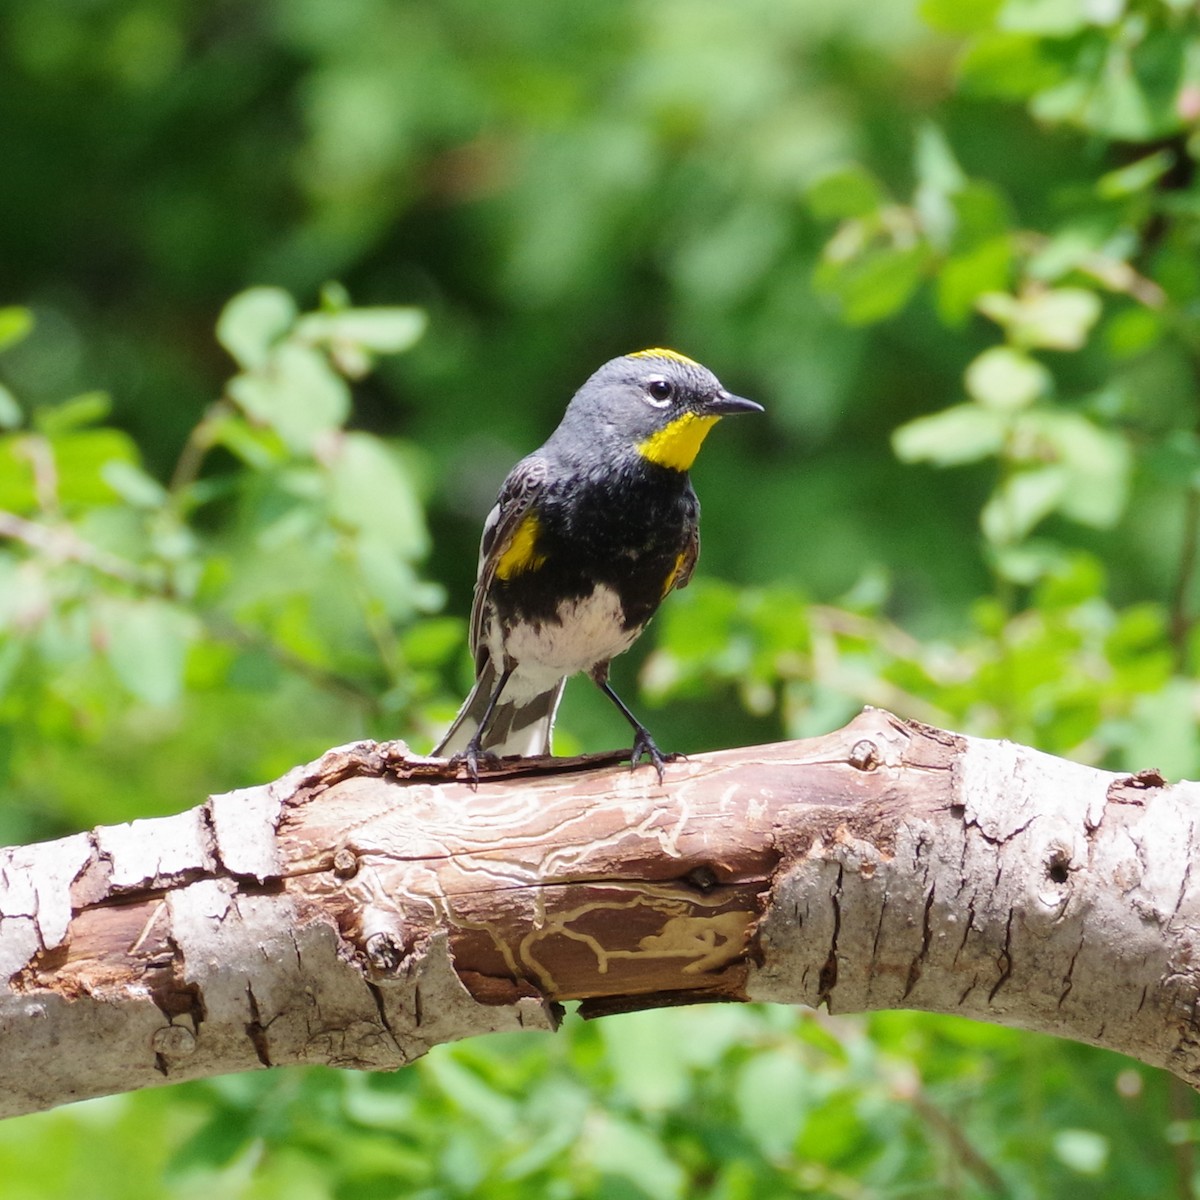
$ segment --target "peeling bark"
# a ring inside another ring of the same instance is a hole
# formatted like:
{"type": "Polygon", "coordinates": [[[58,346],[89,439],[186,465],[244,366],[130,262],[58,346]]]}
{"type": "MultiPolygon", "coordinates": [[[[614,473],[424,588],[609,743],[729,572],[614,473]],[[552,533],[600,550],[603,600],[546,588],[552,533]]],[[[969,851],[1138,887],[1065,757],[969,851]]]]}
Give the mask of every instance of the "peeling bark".
{"type": "Polygon", "coordinates": [[[611,757],[508,762],[473,789],[452,778],[445,763],[409,755],[403,746],[361,743],[339,749],[269,785],[214,797],[195,810],[0,853],[0,1116],[186,1078],[305,1062],[369,1069],[396,1069],[440,1042],[516,1028],[554,1029],[561,1001],[578,1000],[585,1015],[700,1001],[758,1000],[850,1011],[905,1007],[964,1015],[1110,1047],[1167,1069],[1200,1087],[1200,1039],[1197,1032],[1200,892],[1191,872],[1200,785],[1167,783],[1155,770],[1119,777],[1007,743],[968,738],[868,710],[842,730],[818,739],[708,754],[670,764],[662,786],[653,771],[613,767],[611,757]]]}

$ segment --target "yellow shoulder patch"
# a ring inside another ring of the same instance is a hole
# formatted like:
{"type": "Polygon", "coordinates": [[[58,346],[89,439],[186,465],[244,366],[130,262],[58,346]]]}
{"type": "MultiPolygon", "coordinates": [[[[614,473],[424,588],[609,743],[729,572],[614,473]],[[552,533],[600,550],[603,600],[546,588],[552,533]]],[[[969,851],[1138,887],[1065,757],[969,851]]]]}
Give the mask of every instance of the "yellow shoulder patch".
{"type": "Polygon", "coordinates": [[[506,580],[519,573],[540,568],[546,560],[546,555],[537,553],[537,542],[540,531],[540,523],[535,512],[529,512],[523,518],[505,547],[498,557],[495,570],[496,577],[502,580],[506,580]]]}
{"type": "Polygon", "coordinates": [[[708,432],[719,418],[715,416],[699,416],[691,412],[687,412],[636,445],[638,452],[652,463],[678,471],[686,471],[691,467],[708,432]]]}
{"type": "Polygon", "coordinates": [[[685,562],[687,558],[687,551],[678,553],[673,567],[666,579],[662,592],[662,598],[665,599],[676,583],[684,567],[685,562]]]}
{"type": "Polygon", "coordinates": [[[699,366],[700,364],[680,353],[671,349],[663,348],[651,348],[632,353],[628,357],[640,359],[645,358],[662,358],[686,365],[693,366],[699,366]]]}

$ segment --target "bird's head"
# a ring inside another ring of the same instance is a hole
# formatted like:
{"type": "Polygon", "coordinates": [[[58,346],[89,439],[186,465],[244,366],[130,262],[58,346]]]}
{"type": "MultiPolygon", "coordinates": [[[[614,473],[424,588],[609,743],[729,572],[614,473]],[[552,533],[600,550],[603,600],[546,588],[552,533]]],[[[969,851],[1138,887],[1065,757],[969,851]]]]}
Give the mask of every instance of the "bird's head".
{"type": "Polygon", "coordinates": [[[571,400],[563,424],[576,436],[593,437],[607,444],[631,447],[645,460],[662,467],[683,472],[691,467],[708,432],[720,417],[737,413],[763,411],[761,404],[729,393],[710,370],[674,350],[655,348],[619,357],[604,364],[584,384],[571,400]]]}

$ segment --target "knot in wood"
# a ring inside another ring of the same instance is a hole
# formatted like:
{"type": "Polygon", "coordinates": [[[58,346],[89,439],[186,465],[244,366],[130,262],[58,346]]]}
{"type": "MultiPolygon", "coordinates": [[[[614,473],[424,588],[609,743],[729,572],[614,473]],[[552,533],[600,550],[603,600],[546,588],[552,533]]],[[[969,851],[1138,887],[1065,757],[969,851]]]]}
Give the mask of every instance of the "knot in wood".
{"type": "Polygon", "coordinates": [[[333,872],[338,878],[345,879],[351,878],[357,873],[359,864],[358,856],[348,846],[337,849],[333,859],[333,872]]]}
{"type": "Polygon", "coordinates": [[[372,968],[378,971],[391,973],[397,970],[403,958],[403,948],[394,935],[384,932],[375,932],[368,937],[365,944],[366,955],[372,968]]]}
{"type": "Polygon", "coordinates": [[[152,1047],[155,1053],[167,1058],[184,1057],[193,1053],[196,1048],[196,1039],[194,1034],[183,1025],[171,1024],[157,1028],[152,1036],[152,1047]]]}
{"type": "Polygon", "coordinates": [[[1056,885],[1062,885],[1068,883],[1070,876],[1071,860],[1069,852],[1065,848],[1056,847],[1052,852],[1047,861],[1047,878],[1056,885]]]}
{"type": "Polygon", "coordinates": [[[874,742],[869,739],[861,739],[854,744],[850,751],[847,762],[855,769],[862,771],[872,771],[881,763],[878,748],[874,742]]]}
{"type": "Polygon", "coordinates": [[[711,866],[701,864],[689,871],[685,877],[686,882],[702,894],[706,895],[715,889],[719,882],[718,876],[711,866]]]}

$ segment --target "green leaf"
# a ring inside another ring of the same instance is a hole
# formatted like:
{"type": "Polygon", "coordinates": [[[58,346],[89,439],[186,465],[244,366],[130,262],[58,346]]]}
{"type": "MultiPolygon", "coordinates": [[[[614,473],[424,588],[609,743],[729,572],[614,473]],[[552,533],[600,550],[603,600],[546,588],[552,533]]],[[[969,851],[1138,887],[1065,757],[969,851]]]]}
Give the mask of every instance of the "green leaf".
{"type": "Polygon", "coordinates": [[[1043,365],[1022,352],[1006,347],[993,347],[980,355],[968,366],[965,377],[967,392],[979,403],[998,412],[1011,412],[1026,407],[1049,392],[1053,382],[1050,373],[1043,365]]]}
{"type": "Polygon", "coordinates": [[[159,508],[168,496],[162,485],[136,464],[126,459],[111,459],[101,466],[101,478],[123,499],[135,507],[149,509],[159,508]]]}
{"type": "Polygon", "coordinates": [[[1170,149],[1162,149],[1143,157],[1128,165],[1101,176],[1097,183],[1097,192],[1106,199],[1118,198],[1146,190],[1170,171],[1177,161],[1177,153],[1170,149]]]}
{"type": "Polygon", "coordinates": [[[228,385],[228,394],[249,416],[276,431],[288,446],[297,452],[310,452],[320,436],[340,427],[350,412],[350,397],[347,385],[332,369],[322,354],[312,347],[288,343],[279,347],[260,371],[238,375],[228,385]]]}
{"type": "Polygon", "coordinates": [[[817,219],[832,220],[868,216],[888,201],[876,178],[856,162],[837,167],[818,177],[807,189],[807,199],[811,210],[817,219]]]}
{"type": "Polygon", "coordinates": [[[105,476],[115,462],[138,464],[139,456],[136,445],[125,432],[109,427],[57,434],[51,440],[57,474],[57,491],[59,499],[65,504],[82,506],[111,504],[119,496],[105,476]]]}
{"type": "Polygon", "coordinates": [[[1044,283],[1050,283],[1071,272],[1105,259],[1119,259],[1123,252],[1128,253],[1133,247],[1123,246],[1115,239],[1107,238],[1087,220],[1076,222],[1069,222],[1051,236],[1032,253],[1027,261],[1027,272],[1032,278],[1044,283]]]}
{"type": "Polygon", "coordinates": [[[0,307],[0,351],[15,345],[26,337],[33,330],[34,322],[32,314],[27,308],[15,306],[0,307]]]}
{"type": "Polygon", "coordinates": [[[376,437],[361,433],[348,433],[341,441],[330,465],[330,511],[335,521],[357,531],[370,535],[404,558],[413,559],[426,553],[428,543],[421,506],[411,474],[403,460],[376,437]]]}
{"type": "Polygon", "coordinates": [[[173,1187],[179,1187],[227,1166],[256,1140],[256,1131],[252,1128],[244,1111],[222,1105],[218,1106],[209,1101],[208,1109],[209,1115],[200,1128],[180,1142],[168,1160],[164,1172],[164,1181],[173,1187]]]}
{"type": "Polygon", "coordinates": [[[671,1030],[678,1027],[662,1012],[638,1012],[600,1029],[609,1063],[619,1079],[622,1098],[639,1110],[647,1112],[661,1111],[679,1103],[687,1096],[691,1066],[686,1055],[671,1045],[671,1030]]]}
{"type": "Polygon", "coordinates": [[[1030,290],[1018,297],[1005,293],[986,293],[978,299],[978,308],[1002,326],[1015,344],[1028,348],[1043,348],[1065,350],[1078,350],[1085,344],[1088,334],[1101,313],[1101,302],[1095,292],[1081,288],[1067,288],[1030,290]]]}
{"type": "Polygon", "coordinates": [[[112,406],[111,399],[107,393],[102,391],[93,391],[78,395],[53,406],[39,407],[34,414],[34,425],[41,432],[52,437],[98,423],[109,416],[112,406]]]}
{"type": "Polygon", "coordinates": [[[291,329],[297,317],[297,308],[290,294],[283,289],[272,287],[255,287],[242,292],[229,301],[218,318],[216,332],[218,340],[242,368],[252,369],[263,365],[275,347],[291,329]]]}
{"type": "Polygon", "coordinates": [[[33,467],[30,457],[26,450],[26,435],[9,435],[0,437],[0,509],[23,513],[29,513],[37,507],[37,497],[33,467]]]}
{"type": "Polygon", "coordinates": [[[946,259],[936,277],[938,312],[943,321],[951,325],[961,325],[972,313],[980,296],[985,293],[1002,290],[1009,285],[1013,256],[1011,243],[1007,234],[977,244],[972,249],[952,255],[946,259]]]}
{"type": "Polygon", "coordinates": [[[416,307],[376,307],[307,314],[300,319],[296,327],[297,336],[315,342],[347,342],[373,352],[384,354],[398,353],[407,350],[423,335],[427,324],[426,314],[416,307]]]}
{"type": "Polygon", "coordinates": [[[451,661],[466,642],[466,635],[463,619],[456,617],[435,617],[431,616],[413,625],[402,634],[401,643],[404,659],[414,667],[433,667],[442,666],[451,661]]]}
{"type": "Polygon", "coordinates": [[[929,253],[922,244],[906,245],[876,244],[849,258],[841,260],[827,256],[817,267],[814,276],[816,285],[839,302],[843,319],[851,325],[869,324],[891,316],[905,305],[921,281],[929,253]]]}
{"type": "Polygon", "coordinates": [[[989,242],[999,237],[1008,238],[1012,221],[1008,202],[994,185],[969,179],[952,192],[951,197],[955,221],[953,247],[956,253],[985,241],[989,242]]]}
{"type": "Polygon", "coordinates": [[[14,429],[20,427],[24,419],[23,411],[12,392],[2,384],[0,384],[0,429],[14,429]]]}
{"type": "Polygon", "coordinates": [[[1004,444],[1008,423],[1000,413],[972,404],[962,404],[911,421],[895,430],[892,436],[893,451],[902,462],[928,461],[940,466],[956,465],[975,461],[999,453],[1004,444]]]}
{"type": "Polygon", "coordinates": [[[1116,314],[1106,324],[1104,330],[1104,341],[1110,353],[1119,358],[1129,358],[1140,354],[1149,349],[1162,339],[1167,329],[1163,314],[1138,306],[1132,306],[1116,314]]]}
{"type": "MultiPolygon", "coordinates": [[[[1041,583],[1033,599],[1035,606],[1046,612],[1067,610],[1104,595],[1107,582],[1103,565],[1089,553],[1077,552],[1064,559],[1060,567],[1041,583]]],[[[1161,621],[1154,627],[1161,632],[1161,621]]]]}
{"type": "Polygon", "coordinates": [[[959,76],[964,92],[1021,101],[1058,82],[1062,79],[1063,67],[1050,56],[1040,38],[1028,34],[1003,32],[982,36],[969,45],[959,64],[959,76]]]}
{"type": "Polygon", "coordinates": [[[1084,0],[1005,0],[996,21],[998,28],[1019,32],[1036,34],[1053,37],[1064,37],[1077,32],[1094,23],[1093,10],[1100,11],[1100,5],[1087,5],[1084,0]]]}
{"type": "Polygon", "coordinates": [[[229,413],[213,421],[210,432],[212,443],[224,447],[248,466],[256,470],[266,470],[287,460],[287,447],[274,430],[251,424],[239,414],[229,413]]]}
{"type": "Polygon", "coordinates": [[[1151,478],[1171,488],[1191,488],[1200,485],[1200,437],[1195,430],[1188,429],[1175,431],[1148,449],[1145,459],[1145,466],[1151,478]]]}
{"type": "Polygon", "coordinates": [[[422,1073],[433,1081],[439,1091],[452,1100],[462,1112],[471,1114],[473,1121],[478,1121],[490,1136],[501,1137],[515,1126],[519,1109],[514,1099],[459,1060],[459,1055],[445,1048],[439,1048],[444,1052],[428,1056],[422,1063],[422,1073]]]}
{"type": "Polygon", "coordinates": [[[946,33],[965,34],[981,32],[991,27],[1004,0],[921,0],[919,7],[920,16],[932,27],[946,33]]]}
{"type": "Polygon", "coordinates": [[[1164,25],[1150,28],[1139,14],[1126,20],[1121,36],[1114,37],[1097,32],[1081,38],[1069,71],[1059,84],[1037,94],[1030,103],[1033,114],[1044,121],[1070,123],[1109,139],[1143,143],[1178,134],[1184,127],[1176,102],[1183,82],[1186,57],[1193,40],[1164,25]]]}
{"type": "Polygon", "coordinates": [[[783,1159],[792,1152],[809,1110],[819,1098],[810,1074],[797,1056],[782,1049],[759,1050],[739,1071],[733,1090],[733,1098],[744,1135],[757,1145],[768,1159],[783,1159]]]}
{"type": "Polygon", "coordinates": [[[983,508],[980,520],[984,535],[992,544],[1003,545],[1019,542],[1043,519],[1058,507],[1070,483],[1070,473],[1060,466],[1051,465],[1016,472],[1003,481],[983,508]]]}
{"type": "MultiPolygon", "coordinates": [[[[1122,433],[1102,428],[1076,412],[1032,412],[1022,419],[1022,433],[1051,450],[1068,475],[1067,487],[1057,508],[1067,517],[1095,528],[1111,528],[1124,512],[1127,500],[1133,455],[1122,433]]],[[[1035,445],[1034,456],[1044,458],[1045,451],[1035,445]]]]}
{"type": "Polygon", "coordinates": [[[948,246],[957,224],[957,214],[953,205],[953,196],[966,185],[966,178],[942,130],[927,120],[918,128],[915,159],[915,170],[918,182],[913,204],[919,216],[922,230],[939,249],[948,246]]]}
{"type": "MultiPolygon", "coordinates": [[[[603,1176],[623,1181],[636,1190],[633,1194],[646,1197],[650,1200],[679,1200],[685,1195],[686,1179],[683,1168],[670,1157],[664,1144],[646,1129],[610,1113],[594,1113],[587,1134],[578,1149],[585,1161],[603,1176]]],[[[599,1189],[598,1194],[617,1194],[617,1189],[610,1185],[599,1189]]]]}
{"type": "MultiPolygon", "coordinates": [[[[1033,587],[1050,575],[1062,570],[1067,559],[1067,553],[1059,544],[1045,540],[1028,539],[1018,544],[992,545],[985,547],[985,556],[1001,578],[1023,587],[1033,587]]],[[[1002,636],[1005,622],[1002,611],[992,635],[1002,636]]]]}
{"type": "Polygon", "coordinates": [[[188,647],[198,628],[194,617],[174,605],[154,599],[127,601],[111,600],[97,608],[97,620],[102,630],[101,639],[106,655],[118,678],[132,695],[152,706],[166,706],[178,700],[182,689],[184,666],[188,647]]]}

